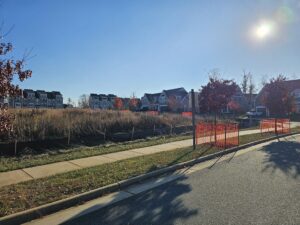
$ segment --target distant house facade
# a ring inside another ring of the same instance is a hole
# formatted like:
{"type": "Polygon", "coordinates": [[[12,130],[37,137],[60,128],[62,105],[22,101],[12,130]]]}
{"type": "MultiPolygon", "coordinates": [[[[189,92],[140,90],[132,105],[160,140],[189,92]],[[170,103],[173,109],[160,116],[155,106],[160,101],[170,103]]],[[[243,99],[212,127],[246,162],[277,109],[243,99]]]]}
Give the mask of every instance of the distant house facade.
{"type": "Polygon", "coordinates": [[[187,91],[183,88],[176,88],[174,89],[164,90],[160,93],[156,93],[152,94],[146,93],[141,99],[141,109],[144,110],[153,110],[162,112],[165,111],[172,111],[174,112],[185,111],[189,110],[189,95],[187,91]]]}
{"type": "Polygon", "coordinates": [[[247,102],[248,108],[248,110],[252,110],[255,109],[255,101],[258,94],[244,94],[245,97],[247,102]]]}
{"type": "Polygon", "coordinates": [[[26,89],[22,90],[22,94],[20,96],[12,97],[8,97],[8,103],[9,107],[14,108],[63,108],[63,97],[61,93],[57,91],[47,92],[43,90],[39,90],[35,91],[31,89],[26,89]]]}
{"type": "MultiPolygon", "coordinates": [[[[295,111],[296,113],[300,113],[300,79],[296,79],[298,80],[290,80],[284,81],[285,86],[287,89],[290,95],[294,97],[295,101],[295,111]]],[[[265,86],[264,86],[257,96],[255,100],[255,108],[257,112],[261,112],[266,115],[269,115],[270,113],[268,109],[264,104],[263,101],[263,97],[266,92],[266,90],[265,86]]]]}
{"type": "Polygon", "coordinates": [[[141,99],[141,109],[144,110],[151,110],[158,111],[159,109],[159,102],[158,100],[161,94],[162,93],[155,93],[153,94],[145,93],[143,97],[141,99]]]}
{"type": "MultiPolygon", "coordinates": [[[[112,94],[104,95],[106,94],[90,94],[89,99],[89,107],[92,109],[114,109],[115,100],[117,97],[116,95],[112,94]]],[[[129,103],[129,98],[121,98],[123,104],[123,108],[127,106],[129,103]]]]}
{"type": "Polygon", "coordinates": [[[249,104],[251,104],[252,103],[248,103],[248,101],[245,95],[241,90],[240,87],[237,87],[236,91],[231,98],[230,102],[228,103],[226,108],[221,111],[224,113],[231,113],[234,111],[245,112],[249,110],[250,109],[249,104]],[[232,106],[234,106],[234,109],[232,109],[232,106]]]}

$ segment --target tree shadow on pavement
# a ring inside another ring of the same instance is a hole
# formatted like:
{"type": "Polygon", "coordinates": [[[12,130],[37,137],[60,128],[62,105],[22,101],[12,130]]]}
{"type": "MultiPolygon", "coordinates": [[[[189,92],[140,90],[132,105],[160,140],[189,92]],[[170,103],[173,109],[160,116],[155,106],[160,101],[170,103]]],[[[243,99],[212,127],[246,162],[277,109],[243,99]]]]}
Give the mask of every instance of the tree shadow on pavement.
{"type": "MultiPolygon", "coordinates": [[[[191,187],[183,181],[187,178],[185,176],[181,176],[180,178],[130,198],[111,206],[99,210],[91,213],[86,214],[84,211],[79,214],[63,224],[65,225],[78,224],[99,225],[106,224],[118,225],[129,224],[137,225],[146,224],[174,224],[175,219],[183,220],[197,214],[199,210],[195,209],[190,209],[186,206],[185,206],[180,198],[180,196],[185,194],[191,191],[191,187]]],[[[87,209],[86,213],[92,209],[87,209]]]]}
{"type": "Polygon", "coordinates": [[[264,162],[265,166],[264,167],[263,172],[268,171],[276,172],[274,171],[279,170],[280,170],[290,177],[297,178],[300,174],[300,143],[296,141],[293,141],[285,139],[285,141],[274,142],[262,148],[262,152],[263,151],[268,154],[265,157],[264,162]]]}

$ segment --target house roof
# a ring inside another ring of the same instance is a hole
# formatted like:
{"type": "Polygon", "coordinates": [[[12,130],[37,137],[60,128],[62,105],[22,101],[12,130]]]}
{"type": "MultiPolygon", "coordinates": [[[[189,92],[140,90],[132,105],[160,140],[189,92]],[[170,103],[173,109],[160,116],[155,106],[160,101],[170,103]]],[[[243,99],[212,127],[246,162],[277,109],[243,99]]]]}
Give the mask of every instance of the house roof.
{"type": "Polygon", "coordinates": [[[29,93],[29,92],[33,93],[34,91],[31,89],[24,89],[23,92],[25,92],[29,93]]]}
{"type": "Polygon", "coordinates": [[[53,91],[51,92],[55,95],[60,95],[62,94],[58,91],[53,91]]]}
{"type": "MultiPolygon", "coordinates": [[[[290,80],[284,81],[284,84],[287,89],[290,93],[297,89],[300,89],[300,79],[295,79],[297,80],[290,80]]],[[[266,87],[266,84],[261,90],[257,96],[257,102],[260,102],[262,96],[265,91],[266,87]]]]}
{"type": "Polygon", "coordinates": [[[296,79],[298,80],[292,80],[284,81],[284,82],[286,86],[290,93],[291,92],[292,92],[297,89],[300,89],[300,79],[296,79]]]}
{"type": "Polygon", "coordinates": [[[168,97],[174,95],[183,97],[187,95],[189,93],[182,87],[180,88],[171,89],[167,90],[163,90],[163,92],[165,92],[168,97]]]}
{"type": "Polygon", "coordinates": [[[145,93],[145,95],[144,95],[148,100],[150,103],[155,103],[158,101],[158,97],[162,94],[160,93],[155,93],[153,94],[145,93]]]}

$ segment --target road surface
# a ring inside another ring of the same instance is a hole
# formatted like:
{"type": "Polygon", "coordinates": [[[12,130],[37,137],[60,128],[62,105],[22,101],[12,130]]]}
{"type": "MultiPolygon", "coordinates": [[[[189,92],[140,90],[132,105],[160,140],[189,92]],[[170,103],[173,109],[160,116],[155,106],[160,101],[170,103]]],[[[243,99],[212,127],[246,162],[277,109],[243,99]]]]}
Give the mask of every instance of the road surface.
{"type": "Polygon", "coordinates": [[[214,224],[218,225],[231,224],[280,224],[293,225],[300,224],[300,135],[295,138],[276,142],[256,151],[252,151],[236,157],[232,155],[229,159],[216,164],[209,168],[189,174],[181,178],[124,201],[112,207],[100,210],[69,221],[63,224],[86,224],[90,225],[109,224],[123,225],[132,224],[136,225],[157,224],[214,224]]]}

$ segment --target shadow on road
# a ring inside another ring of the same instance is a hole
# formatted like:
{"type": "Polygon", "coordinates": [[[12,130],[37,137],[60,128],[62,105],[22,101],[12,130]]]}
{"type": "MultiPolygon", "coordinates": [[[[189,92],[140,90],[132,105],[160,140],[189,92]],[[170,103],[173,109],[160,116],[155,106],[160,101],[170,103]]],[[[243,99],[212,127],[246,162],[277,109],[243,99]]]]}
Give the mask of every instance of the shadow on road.
{"type": "Polygon", "coordinates": [[[300,174],[300,143],[296,141],[287,140],[285,139],[284,141],[274,142],[264,147],[262,150],[263,151],[267,153],[264,160],[265,168],[264,166],[263,172],[271,170],[273,173],[277,170],[281,170],[283,172],[287,175],[291,177],[297,178],[300,174]]]}
{"type": "MultiPolygon", "coordinates": [[[[72,219],[64,223],[64,225],[83,224],[94,225],[107,224],[117,225],[130,224],[136,225],[147,224],[173,224],[176,219],[184,219],[197,214],[199,210],[189,208],[183,204],[182,200],[180,200],[180,196],[185,194],[191,191],[191,187],[183,182],[187,178],[183,176],[178,179],[136,196],[118,203],[117,205],[102,209],[80,217],[76,216],[72,219]]],[[[91,210],[91,208],[78,214],[81,215],[91,210]]]]}

